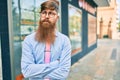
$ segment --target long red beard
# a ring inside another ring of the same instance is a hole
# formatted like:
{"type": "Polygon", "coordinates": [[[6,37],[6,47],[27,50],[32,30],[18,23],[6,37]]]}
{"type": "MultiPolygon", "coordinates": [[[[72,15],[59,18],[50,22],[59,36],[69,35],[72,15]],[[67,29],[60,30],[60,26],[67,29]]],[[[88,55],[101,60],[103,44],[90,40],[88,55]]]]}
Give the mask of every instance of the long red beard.
{"type": "Polygon", "coordinates": [[[36,33],[35,39],[39,42],[48,42],[53,43],[55,40],[55,23],[51,23],[49,20],[42,20],[44,21],[39,21],[39,25],[38,29],[36,33]]]}

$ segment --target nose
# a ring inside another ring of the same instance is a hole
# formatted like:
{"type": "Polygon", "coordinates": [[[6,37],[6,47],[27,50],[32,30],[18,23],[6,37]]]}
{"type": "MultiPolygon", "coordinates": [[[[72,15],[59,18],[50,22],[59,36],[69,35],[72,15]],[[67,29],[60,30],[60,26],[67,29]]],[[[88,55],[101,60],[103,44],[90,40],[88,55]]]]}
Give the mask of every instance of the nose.
{"type": "Polygon", "coordinates": [[[49,14],[47,13],[45,17],[48,18],[49,18],[49,14]]]}

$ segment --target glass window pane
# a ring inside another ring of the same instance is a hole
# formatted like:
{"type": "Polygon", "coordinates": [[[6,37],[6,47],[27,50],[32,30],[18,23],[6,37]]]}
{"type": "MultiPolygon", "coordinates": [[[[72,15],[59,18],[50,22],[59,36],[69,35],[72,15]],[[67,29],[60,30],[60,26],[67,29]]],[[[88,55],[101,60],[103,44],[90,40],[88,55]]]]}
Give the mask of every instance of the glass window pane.
{"type": "Polygon", "coordinates": [[[88,46],[90,46],[96,42],[96,17],[89,14],[88,15],[88,46]],[[92,38],[91,39],[91,37],[92,37],[92,38]]]}
{"type": "Polygon", "coordinates": [[[35,2],[34,1],[36,0],[20,0],[20,4],[22,11],[23,9],[26,10],[34,10],[34,6],[35,2]]]}
{"type": "Polygon", "coordinates": [[[34,12],[33,11],[25,10],[21,10],[21,19],[28,19],[33,20],[34,18],[34,12]]]}
{"type": "Polygon", "coordinates": [[[81,40],[82,36],[82,33],[81,35],[82,31],[82,11],[73,6],[69,4],[69,20],[68,18],[69,22],[69,36],[71,41],[72,47],[72,55],[78,53],[80,50],[81,52],[81,45],[82,47],[81,42],[82,38],[81,40]]]}

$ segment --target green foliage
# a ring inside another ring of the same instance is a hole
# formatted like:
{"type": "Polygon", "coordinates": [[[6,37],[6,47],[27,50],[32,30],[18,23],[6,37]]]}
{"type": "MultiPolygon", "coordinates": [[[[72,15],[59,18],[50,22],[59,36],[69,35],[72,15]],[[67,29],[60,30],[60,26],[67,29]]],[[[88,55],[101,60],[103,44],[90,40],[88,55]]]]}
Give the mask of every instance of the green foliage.
{"type": "Polygon", "coordinates": [[[119,20],[118,27],[117,28],[120,33],[120,22],[119,20]]]}

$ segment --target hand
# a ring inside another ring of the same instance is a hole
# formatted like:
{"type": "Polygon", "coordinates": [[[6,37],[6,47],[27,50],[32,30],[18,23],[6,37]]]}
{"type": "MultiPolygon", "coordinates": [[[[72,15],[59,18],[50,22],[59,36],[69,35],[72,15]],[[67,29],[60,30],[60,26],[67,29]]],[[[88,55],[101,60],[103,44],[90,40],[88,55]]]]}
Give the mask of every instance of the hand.
{"type": "Polygon", "coordinates": [[[23,74],[20,74],[16,76],[16,80],[23,80],[24,78],[23,74]]]}

